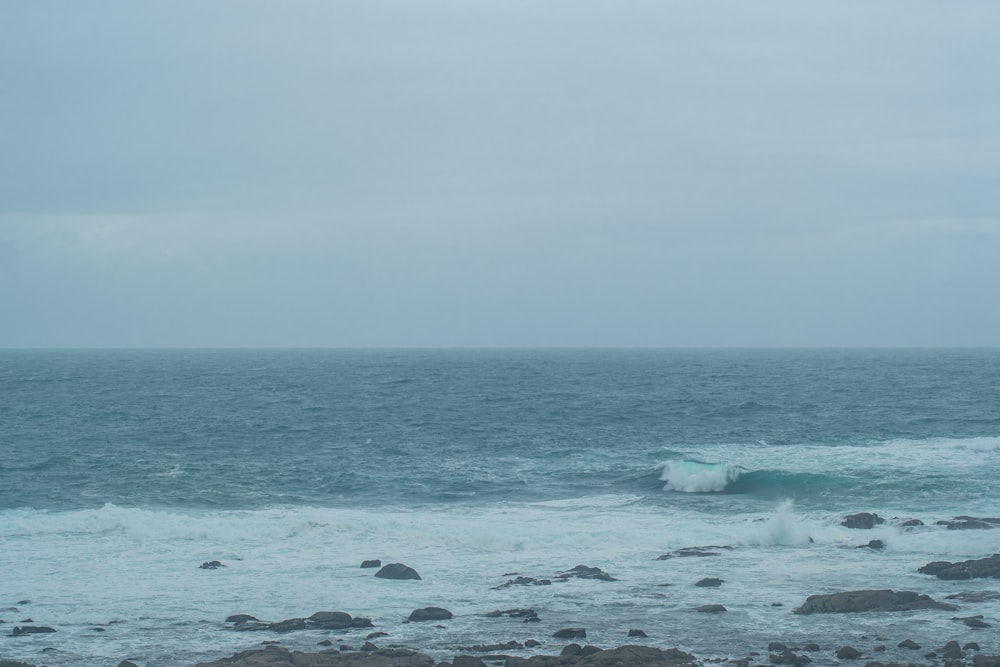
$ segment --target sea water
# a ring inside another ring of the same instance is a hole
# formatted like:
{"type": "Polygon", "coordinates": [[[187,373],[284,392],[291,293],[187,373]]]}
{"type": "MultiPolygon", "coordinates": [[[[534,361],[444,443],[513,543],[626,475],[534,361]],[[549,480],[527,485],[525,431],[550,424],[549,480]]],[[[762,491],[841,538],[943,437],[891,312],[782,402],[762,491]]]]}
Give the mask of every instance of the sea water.
{"type": "Polygon", "coordinates": [[[870,656],[878,643],[889,647],[878,659],[909,662],[953,639],[1000,653],[995,631],[970,629],[952,618],[976,615],[1000,624],[1000,601],[960,602],[960,610],[803,616],[792,613],[811,594],[872,588],[919,591],[939,600],[962,591],[1000,590],[996,580],[944,581],[916,572],[926,562],[986,557],[1000,549],[1000,529],[957,531],[935,523],[962,515],[1000,517],[1000,350],[118,350],[0,351],[0,620],[0,657],[50,665],[112,666],[126,657],[144,666],[188,666],[275,640],[291,648],[317,651],[322,640],[359,647],[371,631],[387,632],[376,644],[413,646],[443,660],[477,644],[537,639],[542,646],[509,654],[557,653],[566,642],[551,637],[561,627],[583,627],[589,643],[608,648],[630,642],[685,649],[703,658],[740,658],[775,641],[821,644],[812,660],[833,664],[835,648],[849,643],[870,656]],[[235,633],[225,617],[242,612],[270,621],[306,616],[325,609],[372,618],[373,630],[235,633]],[[359,564],[373,558],[413,566],[420,581],[381,580],[359,564]],[[843,527],[845,514],[874,511],[888,520],[870,531],[843,527]],[[405,623],[412,609],[445,606],[455,617],[445,622],[405,623]],[[554,578],[577,564],[601,568],[616,581],[554,578]],[[485,617],[487,611],[531,607],[540,621],[485,617]],[[684,548],[716,546],[711,557],[658,558],[684,548]],[[56,633],[12,637],[17,625],[50,626],[56,633]],[[925,644],[918,657],[895,646],[908,637],[925,644]],[[518,576],[552,580],[551,585],[502,585],[518,576]],[[724,580],[717,589],[694,586],[705,576],[724,580]],[[724,604],[724,614],[694,612],[704,604],[724,604]],[[856,547],[882,539],[884,551],[856,547]],[[213,559],[225,566],[211,571],[198,566],[213,559]],[[627,638],[632,628],[646,631],[648,638],[627,638]]]}

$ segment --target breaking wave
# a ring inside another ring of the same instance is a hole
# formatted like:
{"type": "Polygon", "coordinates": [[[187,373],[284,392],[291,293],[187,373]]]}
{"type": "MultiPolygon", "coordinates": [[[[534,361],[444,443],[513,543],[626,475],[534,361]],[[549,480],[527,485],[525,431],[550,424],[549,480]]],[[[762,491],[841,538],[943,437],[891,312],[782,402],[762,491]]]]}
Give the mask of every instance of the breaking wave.
{"type": "Polygon", "coordinates": [[[809,492],[815,492],[837,484],[837,479],[823,474],[792,472],[777,470],[752,470],[726,462],[711,463],[692,460],[668,460],[657,467],[663,468],[660,480],[665,482],[663,490],[686,493],[711,493],[744,494],[763,496],[794,496],[809,492]]]}

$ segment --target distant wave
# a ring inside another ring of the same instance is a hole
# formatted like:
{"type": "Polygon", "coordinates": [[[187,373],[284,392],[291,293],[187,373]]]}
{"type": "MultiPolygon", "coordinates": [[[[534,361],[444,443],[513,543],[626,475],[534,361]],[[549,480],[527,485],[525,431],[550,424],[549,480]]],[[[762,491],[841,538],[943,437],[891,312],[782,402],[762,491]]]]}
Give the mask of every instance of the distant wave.
{"type": "Polygon", "coordinates": [[[687,493],[716,493],[762,495],[796,495],[807,490],[812,491],[835,484],[837,480],[826,475],[811,473],[799,473],[777,470],[752,470],[726,462],[712,463],[693,460],[681,459],[667,461],[659,465],[662,470],[661,481],[665,482],[664,490],[687,493]]]}

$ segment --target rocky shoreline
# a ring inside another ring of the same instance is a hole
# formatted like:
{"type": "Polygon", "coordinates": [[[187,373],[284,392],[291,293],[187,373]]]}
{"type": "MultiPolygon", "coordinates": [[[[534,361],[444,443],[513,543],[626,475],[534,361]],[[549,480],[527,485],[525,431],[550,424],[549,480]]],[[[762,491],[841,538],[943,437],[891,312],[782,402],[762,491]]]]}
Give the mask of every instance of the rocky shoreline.
{"type": "MultiPolygon", "coordinates": [[[[919,637],[886,638],[877,633],[837,644],[820,645],[814,642],[786,643],[780,636],[746,655],[735,655],[721,647],[709,658],[700,658],[680,648],[662,648],[640,644],[648,636],[640,627],[628,630],[628,638],[637,642],[606,648],[586,644],[587,628],[569,626],[551,633],[559,653],[532,652],[553,649],[553,642],[543,643],[535,639],[456,646],[445,656],[440,649],[426,652],[395,643],[389,633],[376,629],[372,619],[339,611],[318,611],[308,616],[267,622],[245,612],[225,618],[231,632],[247,634],[249,648],[224,658],[199,663],[194,667],[688,667],[721,664],[748,667],[855,664],[859,667],[897,667],[905,665],[936,667],[1000,667],[1000,656],[984,652],[976,641],[922,642],[919,637]],[[280,636],[308,630],[326,632],[333,638],[320,641],[315,652],[296,650],[281,645],[280,636]],[[368,629],[372,630],[352,642],[336,636],[368,629]],[[250,640],[254,634],[266,639],[250,640]]],[[[940,600],[910,590],[866,589],[811,595],[790,612],[798,615],[913,612],[946,613],[959,612],[961,604],[1000,599],[1000,591],[968,591],[951,594],[940,600]]],[[[1000,579],[1000,553],[983,558],[958,562],[934,561],[916,569],[918,573],[945,580],[1000,579]]],[[[577,578],[613,582],[618,579],[595,567],[580,565],[539,578],[512,573],[495,590],[516,586],[549,586],[577,578]]],[[[366,560],[360,568],[379,568],[374,576],[382,579],[419,580],[421,575],[405,564],[366,560]]],[[[1000,526],[1000,518],[958,517],[937,523],[949,530],[983,530],[1000,526]]],[[[403,623],[445,623],[454,617],[445,607],[430,606],[414,609],[403,623]]],[[[733,549],[730,545],[680,548],[656,559],[713,557],[733,549]]],[[[480,613],[483,618],[507,617],[525,623],[539,623],[539,616],[533,608],[514,608],[480,613]]],[[[863,513],[845,517],[842,526],[863,531],[886,522],[876,514],[863,513]]],[[[47,635],[58,630],[26,619],[11,628],[10,636],[47,635]]],[[[982,615],[950,615],[949,620],[978,631],[993,627],[982,615]]],[[[692,613],[722,614],[728,611],[722,604],[707,604],[691,608],[692,613]]],[[[708,589],[719,588],[726,580],[707,576],[693,585],[708,589]]],[[[0,654],[0,667],[41,667],[45,665],[5,659],[0,654]]],[[[227,567],[220,561],[208,561],[199,567],[209,570],[227,567]]],[[[898,522],[901,529],[918,529],[922,522],[898,522]]],[[[856,548],[880,549],[876,539],[856,548]]],[[[117,667],[143,667],[128,658],[117,667]]]]}

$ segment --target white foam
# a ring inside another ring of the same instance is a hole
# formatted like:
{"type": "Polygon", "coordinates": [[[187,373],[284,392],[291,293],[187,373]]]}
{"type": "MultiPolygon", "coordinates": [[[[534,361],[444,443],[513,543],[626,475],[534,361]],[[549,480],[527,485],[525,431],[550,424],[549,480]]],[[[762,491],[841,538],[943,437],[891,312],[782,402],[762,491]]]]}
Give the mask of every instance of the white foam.
{"type": "Polygon", "coordinates": [[[706,463],[688,460],[671,460],[661,464],[663,471],[660,480],[666,482],[664,490],[688,493],[698,493],[721,492],[733,481],[737,479],[743,472],[742,468],[725,463],[706,463]]]}

